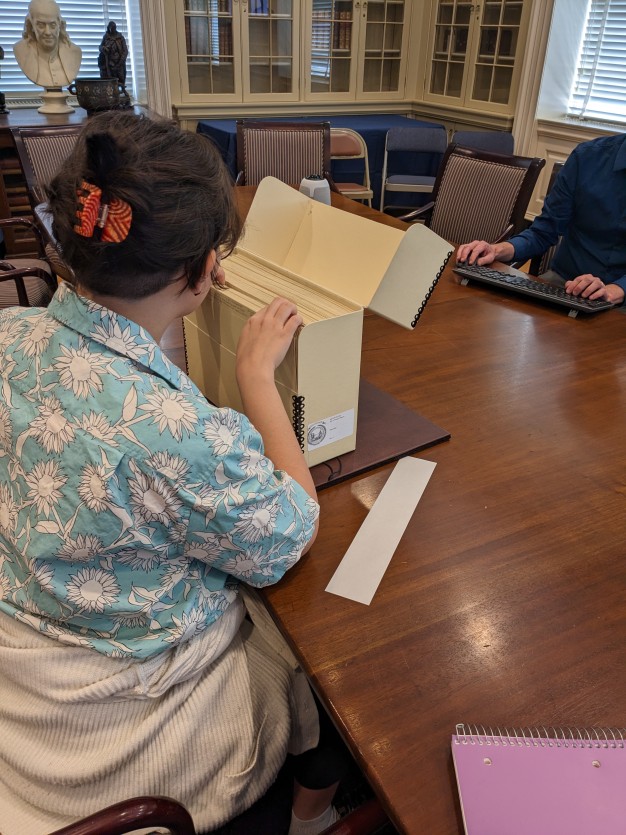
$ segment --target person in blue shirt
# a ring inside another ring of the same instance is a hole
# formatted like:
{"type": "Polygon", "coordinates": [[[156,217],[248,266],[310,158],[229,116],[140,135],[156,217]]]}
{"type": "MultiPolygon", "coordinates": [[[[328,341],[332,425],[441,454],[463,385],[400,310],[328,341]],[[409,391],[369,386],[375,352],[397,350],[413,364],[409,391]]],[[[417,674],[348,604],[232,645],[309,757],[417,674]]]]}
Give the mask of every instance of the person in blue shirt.
{"type": "Polygon", "coordinates": [[[579,144],[569,156],[545,200],[542,212],[526,230],[504,242],[494,243],[475,241],[461,245],[456,253],[459,261],[486,265],[496,260],[504,262],[514,261],[523,262],[546,251],[562,237],[562,241],[552,262],[549,278],[555,277],[565,288],[566,292],[586,298],[607,300],[615,304],[623,304],[626,288],[626,135],[619,134],[599,138],[579,144]]]}
{"type": "Polygon", "coordinates": [[[47,191],[54,232],[77,279],[61,285],[47,308],[17,307],[0,310],[0,819],[4,835],[51,831],[132,795],[170,795],[187,805],[200,832],[247,813],[281,773],[288,753],[294,754],[296,782],[292,818],[280,832],[314,834],[332,823],[336,776],[316,775],[319,728],[316,706],[304,676],[253,590],[277,582],[308,550],[316,537],[319,511],[314,484],[273,378],[302,320],[294,304],[279,297],[246,321],[237,347],[236,376],[246,414],[211,405],[182,370],[173,365],[158,345],[168,325],[197,309],[211,293],[226,292],[217,252],[227,256],[238,239],[240,224],[229,175],[212,143],[171,123],[123,113],[93,116],[47,191]]]}

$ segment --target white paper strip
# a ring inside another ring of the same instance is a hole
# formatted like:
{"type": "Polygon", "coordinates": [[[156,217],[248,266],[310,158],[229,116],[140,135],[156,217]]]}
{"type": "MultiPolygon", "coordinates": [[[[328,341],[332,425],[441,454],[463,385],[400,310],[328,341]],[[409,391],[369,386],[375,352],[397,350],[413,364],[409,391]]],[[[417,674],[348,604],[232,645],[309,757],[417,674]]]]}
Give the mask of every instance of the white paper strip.
{"type": "Polygon", "coordinates": [[[380,583],[390,561],[435,468],[436,463],[410,457],[406,457],[399,460],[365,519],[328,585],[326,591],[369,605],[380,583]]]}

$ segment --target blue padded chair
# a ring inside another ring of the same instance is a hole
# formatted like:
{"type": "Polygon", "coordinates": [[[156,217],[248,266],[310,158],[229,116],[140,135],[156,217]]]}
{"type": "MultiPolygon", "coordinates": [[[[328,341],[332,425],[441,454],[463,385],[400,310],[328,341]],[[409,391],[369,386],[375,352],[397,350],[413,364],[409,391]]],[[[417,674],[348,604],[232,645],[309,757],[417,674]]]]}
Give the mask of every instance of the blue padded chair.
{"type": "Polygon", "coordinates": [[[406,171],[397,172],[395,160],[397,155],[411,153],[438,154],[441,160],[447,146],[447,135],[444,127],[395,127],[388,130],[386,138],[383,167],[380,210],[384,212],[385,202],[385,193],[390,192],[420,193],[427,194],[432,192],[435,181],[435,176],[421,175],[406,171]]]}
{"type": "Polygon", "coordinates": [[[514,139],[512,133],[503,131],[483,131],[462,130],[454,132],[451,143],[478,150],[487,151],[509,155],[513,155],[514,151],[514,139]]]}

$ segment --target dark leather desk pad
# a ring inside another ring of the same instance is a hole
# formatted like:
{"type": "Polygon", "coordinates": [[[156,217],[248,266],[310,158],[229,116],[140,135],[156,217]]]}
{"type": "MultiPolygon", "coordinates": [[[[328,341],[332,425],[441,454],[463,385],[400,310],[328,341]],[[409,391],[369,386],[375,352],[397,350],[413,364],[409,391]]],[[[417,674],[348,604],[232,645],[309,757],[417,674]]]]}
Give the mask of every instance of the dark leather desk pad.
{"type": "Polygon", "coordinates": [[[319,490],[376,467],[449,439],[450,433],[434,424],[409,408],[396,399],[361,378],[359,396],[356,449],[350,452],[312,467],[311,472],[316,488],[319,490]]]}

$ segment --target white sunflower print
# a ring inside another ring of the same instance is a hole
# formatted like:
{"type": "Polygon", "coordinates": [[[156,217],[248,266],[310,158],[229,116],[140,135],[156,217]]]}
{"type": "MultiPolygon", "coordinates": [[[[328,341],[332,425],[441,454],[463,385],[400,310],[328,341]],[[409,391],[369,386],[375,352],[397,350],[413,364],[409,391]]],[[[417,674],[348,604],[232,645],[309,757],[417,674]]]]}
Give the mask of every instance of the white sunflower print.
{"type": "Polygon", "coordinates": [[[220,494],[208,485],[204,485],[194,492],[194,510],[205,515],[205,521],[207,525],[215,517],[220,499],[220,494]]]}
{"type": "Polygon", "coordinates": [[[89,639],[73,633],[54,624],[48,622],[44,624],[44,632],[49,636],[54,638],[60,642],[67,645],[78,646],[86,648],[92,648],[93,644],[89,639]]]}
{"type": "Polygon", "coordinates": [[[123,330],[116,316],[110,319],[106,325],[98,325],[92,330],[90,335],[97,341],[103,343],[107,347],[117,353],[128,356],[134,359],[140,359],[145,353],[145,348],[137,344],[137,335],[133,335],[129,324],[123,330]]]}
{"type": "Polygon", "coordinates": [[[271,537],[276,527],[276,518],[278,510],[277,506],[270,499],[262,502],[256,503],[242,509],[239,514],[239,519],[234,528],[243,541],[254,543],[266,537],[271,537]]]}
{"type": "Polygon", "coordinates": [[[81,398],[87,398],[90,394],[104,390],[102,376],[106,370],[106,361],[91,352],[84,345],[78,348],[68,347],[61,345],[60,350],[63,356],[57,358],[52,367],[59,373],[59,382],[65,388],[72,391],[75,396],[81,398]]]}
{"type": "Polygon", "coordinates": [[[116,556],[116,561],[129,566],[134,570],[147,572],[151,571],[159,565],[166,556],[155,549],[151,550],[140,548],[123,548],[116,556]]]}
{"type": "Polygon", "coordinates": [[[117,628],[122,630],[127,629],[146,629],[149,624],[149,618],[145,613],[139,612],[128,611],[126,612],[118,612],[111,618],[117,628]]]}
{"type": "Polygon", "coordinates": [[[66,541],[56,554],[57,558],[63,561],[82,562],[86,562],[90,561],[96,556],[104,552],[104,548],[103,544],[99,538],[91,534],[78,534],[75,539],[71,538],[66,541]]]}
{"type": "Polygon", "coordinates": [[[203,562],[210,562],[214,561],[222,555],[224,550],[222,543],[222,538],[216,534],[207,533],[202,536],[203,542],[196,542],[186,541],[184,548],[184,556],[189,559],[197,559],[203,562]]]}
{"type": "Polygon", "coordinates": [[[270,462],[261,451],[248,447],[243,452],[240,463],[241,468],[247,477],[256,477],[263,482],[266,476],[273,471],[270,462]]]}
{"type": "Polygon", "coordinates": [[[82,568],[74,574],[70,575],[70,579],[66,583],[67,600],[75,605],[83,612],[95,612],[102,613],[106,606],[112,606],[117,600],[120,592],[120,588],[114,574],[101,569],[89,568],[82,568]]]}
{"type": "Polygon", "coordinates": [[[257,546],[256,548],[251,548],[248,552],[244,552],[237,554],[222,564],[222,569],[226,572],[236,577],[247,579],[251,579],[255,575],[260,575],[272,577],[272,570],[267,560],[261,547],[257,546]]]}
{"type": "Polygon", "coordinates": [[[161,474],[178,487],[183,485],[186,476],[190,469],[189,462],[177,455],[172,454],[169,452],[158,452],[147,459],[147,464],[161,474]]]}
{"type": "Polygon", "coordinates": [[[53,592],[54,571],[50,564],[41,560],[35,560],[31,565],[32,576],[37,585],[49,593],[53,592]]]}
{"type": "Polygon", "coordinates": [[[238,438],[240,431],[240,422],[238,414],[231,410],[221,410],[214,413],[208,421],[205,421],[203,432],[203,436],[212,446],[214,453],[221,457],[227,455],[233,448],[238,438]]]}
{"type": "Polygon", "coordinates": [[[0,600],[8,600],[12,590],[12,586],[10,580],[4,573],[0,572],[0,600]]]}
{"type": "Polygon", "coordinates": [[[12,540],[15,533],[19,509],[13,498],[13,495],[10,486],[5,483],[0,483],[0,530],[8,539],[12,540]]]}
{"type": "Polygon", "coordinates": [[[54,333],[58,330],[59,326],[57,322],[49,316],[39,315],[38,320],[34,327],[25,337],[21,343],[21,348],[25,356],[30,357],[37,357],[42,355],[48,347],[50,339],[54,333]]]}
{"type": "Polygon", "coordinates": [[[13,429],[9,411],[4,403],[0,402],[0,449],[9,450],[11,446],[13,429]]]}
{"type": "Polygon", "coordinates": [[[194,608],[189,613],[183,612],[181,617],[172,616],[172,622],[176,625],[172,628],[166,630],[168,634],[165,640],[169,643],[180,643],[188,641],[205,630],[207,627],[207,616],[205,611],[201,608],[194,608]]]}
{"type": "Polygon", "coordinates": [[[140,408],[152,415],[153,423],[157,425],[161,434],[167,429],[176,440],[182,440],[184,430],[190,437],[197,423],[197,413],[195,408],[184,395],[177,391],[172,391],[162,388],[156,388],[153,394],[146,394],[147,404],[141,405],[140,408]]]}
{"type": "Polygon", "coordinates": [[[149,476],[133,467],[136,477],[128,479],[128,486],[130,490],[130,502],[135,515],[146,523],[157,521],[166,524],[176,521],[178,513],[182,505],[176,494],[163,477],[159,476],[149,476]]]}
{"type": "Polygon", "coordinates": [[[77,490],[79,496],[89,510],[100,513],[106,510],[109,506],[110,497],[107,482],[108,481],[105,467],[101,465],[89,464],[83,469],[77,490]]]}
{"type": "Polygon", "coordinates": [[[42,445],[46,452],[60,453],[66,445],[72,442],[75,436],[74,429],[65,415],[64,410],[59,400],[54,395],[43,399],[38,410],[38,417],[34,419],[31,425],[32,436],[42,445]]]}
{"type": "Polygon", "coordinates": [[[28,498],[35,506],[38,513],[48,518],[59,499],[62,497],[61,489],[66,483],[67,479],[63,474],[57,462],[51,460],[37,463],[30,472],[25,473],[25,479],[28,486],[28,498]]]}
{"type": "Polygon", "coordinates": [[[87,415],[82,415],[80,422],[80,427],[92,436],[113,446],[118,446],[116,439],[116,431],[104,415],[92,411],[87,415]]]}

